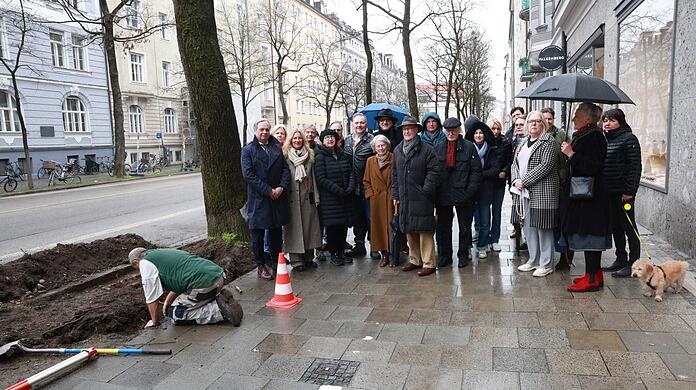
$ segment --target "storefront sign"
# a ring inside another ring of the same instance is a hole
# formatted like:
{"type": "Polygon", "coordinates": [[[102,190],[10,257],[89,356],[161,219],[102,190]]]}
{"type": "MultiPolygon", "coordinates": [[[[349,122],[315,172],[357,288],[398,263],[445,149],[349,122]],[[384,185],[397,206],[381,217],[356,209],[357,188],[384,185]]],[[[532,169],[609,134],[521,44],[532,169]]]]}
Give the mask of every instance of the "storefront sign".
{"type": "Polygon", "coordinates": [[[566,57],[563,51],[560,47],[554,45],[550,45],[543,49],[539,52],[538,61],[540,66],[544,69],[548,71],[553,71],[559,69],[566,62],[566,57]]]}

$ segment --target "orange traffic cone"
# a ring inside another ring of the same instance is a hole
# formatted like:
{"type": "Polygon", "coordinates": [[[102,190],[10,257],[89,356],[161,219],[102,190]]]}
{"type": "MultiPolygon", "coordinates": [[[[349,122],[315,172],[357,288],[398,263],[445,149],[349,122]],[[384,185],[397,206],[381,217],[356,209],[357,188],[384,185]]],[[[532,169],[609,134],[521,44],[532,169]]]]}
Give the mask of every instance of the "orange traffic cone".
{"type": "Polygon", "coordinates": [[[276,278],[275,293],[274,298],[267,302],[266,306],[275,308],[288,309],[293,307],[301,302],[303,298],[295,297],[292,290],[291,281],[287,269],[284,253],[281,252],[278,257],[278,262],[276,278]]]}

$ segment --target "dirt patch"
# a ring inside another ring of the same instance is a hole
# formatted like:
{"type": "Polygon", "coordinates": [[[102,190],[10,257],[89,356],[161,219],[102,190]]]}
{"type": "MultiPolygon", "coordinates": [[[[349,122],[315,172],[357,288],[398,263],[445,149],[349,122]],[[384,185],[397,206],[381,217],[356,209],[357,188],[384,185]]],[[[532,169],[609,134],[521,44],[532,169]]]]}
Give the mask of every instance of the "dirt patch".
{"type": "Polygon", "coordinates": [[[205,258],[209,259],[225,269],[227,280],[231,281],[245,274],[256,267],[256,264],[252,253],[248,246],[244,244],[212,239],[214,240],[204,240],[185,246],[182,249],[198,255],[205,258]]]}

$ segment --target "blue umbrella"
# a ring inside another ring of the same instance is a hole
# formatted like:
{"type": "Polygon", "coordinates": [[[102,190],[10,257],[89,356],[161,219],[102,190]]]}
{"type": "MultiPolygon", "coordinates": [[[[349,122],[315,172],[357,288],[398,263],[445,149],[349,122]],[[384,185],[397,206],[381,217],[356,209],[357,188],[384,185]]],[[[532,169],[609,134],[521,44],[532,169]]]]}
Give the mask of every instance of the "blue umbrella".
{"type": "Polygon", "coordinates": [[[405,116],[410,115],[408,111],[400,107],[385,103],[372,103],[358,110],[360,112],[365,114],[367,118],[367,124],[368,128],[373,130],[378,128],[375,117],[381,110],[386,109],[391,109],[393,114],[396,118],[395,125],[399,125],[405,116]]]}

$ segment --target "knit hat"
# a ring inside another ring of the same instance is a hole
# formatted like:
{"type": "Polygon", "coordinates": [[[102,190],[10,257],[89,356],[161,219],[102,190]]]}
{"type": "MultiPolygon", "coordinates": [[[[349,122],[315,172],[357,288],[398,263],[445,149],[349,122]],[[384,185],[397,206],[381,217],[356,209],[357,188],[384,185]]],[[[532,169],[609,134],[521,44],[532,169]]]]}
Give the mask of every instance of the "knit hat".
{"type": "Polygon", "coordinates": [[[469,130],[475,123],[480,122],[480,120],[477,116],[473,115],[469,115],[466,119],[464,123],[464,126],[466,130],[469,130]]]}
{"type": "Polygon", "coordinates": [[[327,136],[333,136],[336,140],[337,141],[339,140],[339,136],[337,132],[335,130],[331,129],[326,129],[322,131],[319,137],[321,142],[323,143],[324,138],[327,136]]]}

